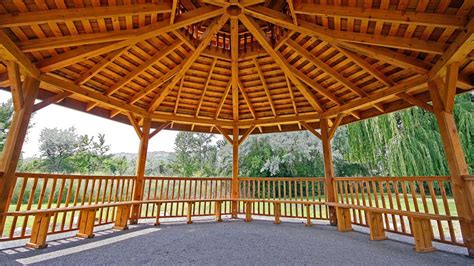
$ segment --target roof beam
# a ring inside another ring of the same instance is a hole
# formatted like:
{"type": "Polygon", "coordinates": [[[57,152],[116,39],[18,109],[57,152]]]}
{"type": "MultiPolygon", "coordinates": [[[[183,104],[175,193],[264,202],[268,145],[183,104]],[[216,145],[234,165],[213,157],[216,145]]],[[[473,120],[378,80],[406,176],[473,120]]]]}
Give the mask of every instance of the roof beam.
{"type": "Polygon", "coordinates": [[[15,111],[19,111],[23,106],[24,99],[20,74],[19,66],[16,62],[7,60],[6,63],[9,82],[10,86],[10,90],[12,95],[13,104],[14,108],[15,111]]]}
{"type": "Polygon", "coordinates": [[[261,82],[263,87],[269,103],[274,117],[277,117],[276,109],[275,108],[271,95],[261,68],[259,64],[258,63],[257,58],[254,58],[254,64],[256,68],[261,82]]]}
{"type": "Polygon", "coordinates": [[[129,50],[126,48],[121,48],[116,50],[109,53],[96,64],[85,72],[78,78],[75,80],[77,84],[81,85],[85,83],[94,76],[109,65],[112,62],[119,57],[126,51],[129,50]]]}
{"type": "Polygon", "coordinates": [[[25,26],[33,24],[41,24],[65,22],[70,21],[109,18],[113,17],[126,16],[149,14],[169,13],[171,10],[171,6],[169,2],[164,2],[157,4],[139,4],[116,6],[93,7],[83,8],[78,8],[56,9],[44,11],[23,12],[12,14],[4,14],[0,15],[0,28],[25,26]]]}
{"type": "Polygon", "coordinates": [[[290,69],[289,64],[283,58],[281,54],[274,50],[268,39],[266,35],[257,23],[251,18],[243,14],[239,16],[240,20],[254,36],[260,44],[267,52],[277,64],[283,71],[291,80],[302,94],[315,110],[322,112],[324,109],[322,105],[318,101],[312,92],[305,87],[293,73],[290,69]]]}
{"type": "Polygon", "coordinates": [[[18,63],[20,67],[26,71],[30,75],[38,79],[40,72],[38,69],[15,44],[7,35],[1,28],[0,30],[0,59],[14,61],[18,63]]]}
{"type": "Polygon", "coordinates": [[[258,118],[257,117],[255,109],[252,104],[250,98],[247,93],[245,88],[241,82],[240,83],[240,79],[238,83],[240,91],[254,119],[258,118]]]}
{"type": "Polygon", "coordinates": [[[95,101],[99,102],[104,105],[120,110],[124,112],[131,112],[139,115],[144,117],[148,117],[148,113],[144,110],[140,108],[130,105],[122,101],[108,97],[96,91],[84,88],[69,81],[59,78],[55,77],[50,74],[44,74],[40,76],[41,83],[41,87],[46,87],[51,86],[58,89],[68,91],[80,95],[86,99],[90,101],[95,101]]]}
{"type": "Polygon", "coordinates": [[[205,6],[185,13],[175,18],[175,23],[170,24],[168,20],[148,25],[138,30],[133,37],[128,38],[118,42],[114,42],[97,45],[82,47],[52,57],[41,61],[37,63],[42,71],[47,72],[57,69],[82,61],[82,60],[104,54],[117,49],[133,45],[141,41],[179,29],[186,26],[219,16],[223,13],[222,9],[209,6],[205,6]]]}
{"type": "Polygon", "coordinates": [[[458,29],[462,28],[467,24],[467,19],[465,16],[453,15],[447,15],[434,13],[414,12],[410,11],[386,10],[367,8],[329,5],[324,5],[312,3],[297,3],[294,8],[297,14],[308,15],[315,15],[325,17],[347,18],[374,21],[382,23],[391,23],[437,27],[448,27],[458,29]]]}
{"type": "Polygon", "coordinates": [[[239,50],[238,21],[238,17],[233,17],[230,19],[231,49],[231,73],[232,95],[232,100],[233,118],[234,122],[238,122],[239,118],[239,90],[238,86],[239,80],[238,64],[239,50]]]}
{"type": "Polygon", "coordinates": [[[438,54],[442,54],[447,47],[446,45],[431,41],[427,41],[416,39],[409,39],[397,37],[367,34],[362,33],[335,31],[300,19],[297,26],[290,17],[282,13],[272,9],[261,6],[247,7],[244,12],[248,15],[271,23],[277,25],[311,36],[314,36],[319,39],[332,43],[336,41],[342,42],[359,43],[378,46],[416,51],[438,54]]]}
{"type": "Polygon", "coordinates": [[[323,113],[322,116],[328,118],[337,115],[342,112],[349,112],[368,106],[378,103],[387,99],[398,93],[405,92],[410,89],[420,86],[425,86],[428,79],[426,76],[418,76],[399,83],[391,87],[386,89],[382,89],[374,93],[368,95],[367,97],[361,98],[348,102],[341,106],[333,108],[323,113]]]}
{"type": "Polygon", "coordinates": [[[468,57],[471,52],[474,48],[474,18],[471,18],[468,24],[462,32],[458,35],[454,41],[443,55],[429,71],[428,75],[431,80],[444,73],[445,67],[453,63],[463,60],[468,57]]]}
{"type": "MultiPolygon", "coordinates": [[[[392,64],[404,68],[411,69],[415,72],[425,74],[431,66],[430,64],[388,49],[378,48],[380,49],[375,50],[376,47],[369,47],[365,45],[339,40],[333,37],[333,32],[317,25],[308,22],[302,23],[300,20],[299,25],[294,25],[291,19],[286,15],[271,9],[263,7],[252,7],[245,9],[245,13],[259,19],[281,26],[293,31],[302,33],[309,36],[325,41],[334,46],[344,47],[348,49],[392,64]]],[[[408,43],[405,38],[404,40],[399,40],[396,42],[408,43]]]]}
{"type": "Polygon", "coordinates": [[[50,105],[61,101],[65,98],[71,95],[72,95],[72,93],[68,91],[64,91],[59,93],[58,93],[40,102],[35,104],[33,107],[33,112],[39,111],[40,110],[50,105]]]}
{"type": "Polygon", "coordinates": [[[228,85],[227,85],[225,90],[219,103],[217,107],[217,110],[215,115],[215,119],[218,119],[219,116],[226,99],[229,93],[231,88],[232,88],[232,83],[233,82],[229,81],[228,85]]]}
{"type": "MultiPolygon", "coordinates": [[[[205,97],[206,92],[212,76],[215,66],[217,62],[217,59],[214,59],[211,65],[206,81],[204,85],[204,88],[201,94],[201,97],[199,101],[195,116],[198,117],[199,115],[200,110],[205,97]]],[[[182,87],[180,84],[180,88],[182,87]]]]}
{"type": "Polygon", "coordinates": [[[185,59],[181,64],[181,68],[177,75],[173,77],[170,83],[164,88],[158,92],[155,98],[152,102],[148,110],[150,112],[154,112],[163,101],[164,99],[174,87],[180,79],[184,76],[187,71],[195,61],[200,55],[202,51],[206,48],[208,44],[213,37],[223,26],[229,18],[228,14],[224,14],[219,17],[214,19],[212,23],[208,27],[206,31],[201,35],[201,41],[192,54],[185,59]]]}

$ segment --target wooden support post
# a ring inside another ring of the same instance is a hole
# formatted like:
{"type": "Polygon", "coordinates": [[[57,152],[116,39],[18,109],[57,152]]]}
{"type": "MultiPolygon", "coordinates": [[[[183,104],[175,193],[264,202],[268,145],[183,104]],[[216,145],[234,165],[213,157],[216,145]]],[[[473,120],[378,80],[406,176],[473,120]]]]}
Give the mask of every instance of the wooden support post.
{"type": "Polygon", "coordinates": [[[281,203],[273,203],[274,209],[274,213],[275,219],[274,224],[280,224],[281,222],[281,203]]]}
{"type": "MultiPolygon", "coordinates": [[[[26,134],[33,109],[34,102],[37,97],[40,81],[27,75],[23,84],[22,89],[24,97],[23,104],[19,110],[15,111],[13,117],[3,151],[2,163],[0,161],[0,212],[7,212],[9,207],[10,201],[16,180],[15,173],[18,162],[26,134]]],[[[0,232],[2,232],[5,224],[6,216],[0,216],[0,232]]]]}
{"type": "Polygon", "coordinates": [[[157,209],[156,221],[154,225],[157,226],[161,225],[160,224],[160,220],[159,222],[161,215],[161,207],[162,203],[156,203],[157,209]]]}
{"type": "Polygon", "coordinates": [[[338,224],[337,222],[338,231],[343,232],[352,231],[352,226],[350,213],[350,209],[349,208],[339,207],[338,207],[335,208],[337,217],[338,224]]]}
{"type": "MultiPolygon", "coordinates": [[[[440,91],[435,82],[431,82],[428,84],[441,138],[444,148],[451,178],[451,185],[456,207],[460,220],[460,225],[464,243],[468,250],[469,256],[474,257],[474,204],[472,196],[474,192],[463,177],[468,175],[468,168],[455,122],[453,114],[447,110],[441,98],[440,91]]],[[[453,90],[454,88],[446,88],[453,90]]],[[[454,101],[454,97],[450,100],[454,101]]]]}
{"type": "Polygon", "coordinates": [[[222,201],[216,201],[215,204],[215,218],[217,222],[222,222],[222,215],[221,211],[222,207],[222,201]]]}
{"type": "Polygon", "coordinates": [[[188,202],[187,205],[187,224],[192,224],[192,216],[193,202],[188,202]]]}
{"type": "Polygon", "coordinates": [[[252,202],[248,201],[246,202],[245,203],[245,222],[250,222],[252,219],[252,202]]]}
{"type": "Polygon", "coordinates": [[[86,238],[90,238],[94,237],[94,235],[93,231],[95,222],[96,214],[97,209],[85,209],[80,211],[79,227],[79,231],[76,235],[77,237],[86,238]]]}
{"type": "Polygon", "coordinates": [[[131,206],[129,205],[119,205],[121,206],[117,206],[115,224],[113,228],[115,229],[122,230],[127,230],[128,228],[128,224],[127,224],[130,212],[131,206]]]}
{"type": "Polygon", "coordinates": [[[46,240],[47,235],[49,227],[50,219],[53,215],[53,213],[39,213],[35,215],[34,222],[31,235],[30,240],[26,245],[27,247],[39,249],[47,247],[46,240]]]}
{"type": "MultiPolygon", "coordinates": [[[[331,140],[330,135],[330,131],[328,123],[328,119],[323,118],[320,120],[321,134],[321,138],[323,149],[324,166],[325,176],[324,180],[325,188],[325,197],[327,202],[336,202],[333,184],[334,171],[333,164],[331,146],[330,142],[331,140]]],[[[335,210],[333,206],[329,206],[329,217],[331,225],[337,225],[337,217],[335,214],[335,210]]]]}
{"type": "MultiPolygon", "coordinates": [[[[150,133],[151,119],[149,118],[144,118],[143,121],[142,133],[140,137],[140,144],[137,162],[136,177],[136,181],[134,189],[133,198],[134,201],[139,201],[143,199],[144,183],[144,178],[145,170],[147,155],[148,145],[150,133]]],[[[132,207],[132,211],[130,223],[134,224],[138,223],[138,220],[140,216],[141,206],[140,204],[134,204],[132,207]]]]}
{"type": "Polygon", "coordinates": [[[414,217],[410,217],[411,229],[412,227],[412,233],[414,237],[415,243],[415,252],[430,252],[435,250],[432,244],[433,236],[432,226],[429,219],[418,218],[414,217]]]}
{"type": "Polygon", "coordinates": [[[367,219],[370,231],[370,240],[383,240],[387,239],[384,228],[383,222],[383,218],[382,213],[378,212],[367,211],[367,219]]]}
{"type": "Polygon", "coordinates": [[[310,206],[312,205],[308,204],[305,204],[306,210],[306,222],[305,226],[307,227],[311,227],[312,226],[310,212],[310,206]]]}
{"type": "Polygon", "coordinates": [[[239,166],[238,168],[239,152],[239,132],[238,127],[234,127],[233,130],[233,157],[232,178],[232,182],[231,195],[232,199],[231,208],[231,217],[233,218],[237,218],[238,210],[238,202],[239,201],[235,200],[239,198],[239,187],[238,172],[239,166]]]}

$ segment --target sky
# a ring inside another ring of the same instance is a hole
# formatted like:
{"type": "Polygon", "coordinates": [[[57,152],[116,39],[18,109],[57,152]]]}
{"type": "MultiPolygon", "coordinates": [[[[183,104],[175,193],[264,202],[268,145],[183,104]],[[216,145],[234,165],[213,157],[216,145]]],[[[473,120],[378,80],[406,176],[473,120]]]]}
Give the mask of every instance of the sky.
{"type": "MultiPolygon", "coordinates": [[[[137,153],[139,141],[137,136],[134,130],[131,126],[110,120],[56,105],[53,104],[34,113],[33,119],[29,123],[35,123],[33,127],[29,129],[27,136],[27,141],[24,143],[22,151],[25,158],[35,156],[39,156],[39,140],[40,134],[43,128],[52,128],[65,129],[74,126],[79,134],[87,134],[90,136],[96,136],[100,133],[105,134],[106,143],[110,145],[112,153],[126,152],[131,153],[137,153]]],[[[174,151],[174,142],[177,132],[175,131],[163,130],[150,140],[148,152],[157,151],[174,151]]],[[[5,102],[11,98],[10,92],[0,91],[0,103],[5,102]]]]}

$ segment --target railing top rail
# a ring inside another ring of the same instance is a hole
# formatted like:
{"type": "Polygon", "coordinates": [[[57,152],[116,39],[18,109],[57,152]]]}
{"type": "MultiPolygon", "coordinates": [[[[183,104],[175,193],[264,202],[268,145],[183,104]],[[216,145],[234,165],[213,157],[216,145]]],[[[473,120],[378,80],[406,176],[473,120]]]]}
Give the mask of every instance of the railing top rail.
{"type": "Polygon", "coordinates": [[[270,180],[268,181],[275,180],[283,180],[302,181],[307,181],[322,180],[325,178],[321,177],[240,177],[237,179],[242,180],[270,180]]]}
{"type": "Polygon", "coordinates": [[[447,176],[406,176],[404,177],[336,177],[332,179],[335,181],[449,181],[451,177],[447,176]]]}
{"type": "Polygon", "coordinates": [[[37,173],[25,173],[19,172],[21,173],[16,173],[16,177],[25,178],[38,178],[59,179],[136,179],[136,176],[126,176],[120,175],[121,176],[99,175],[88,175],[66,174],[59,174],[37,173]]]}
{"type": "Polygon", "coordinates": [[[175,180],[232,180],[232,178],[230,177],[170,177],[152,176],[146,176],[143,178],[148,179],[156,179],[175,180]]]}

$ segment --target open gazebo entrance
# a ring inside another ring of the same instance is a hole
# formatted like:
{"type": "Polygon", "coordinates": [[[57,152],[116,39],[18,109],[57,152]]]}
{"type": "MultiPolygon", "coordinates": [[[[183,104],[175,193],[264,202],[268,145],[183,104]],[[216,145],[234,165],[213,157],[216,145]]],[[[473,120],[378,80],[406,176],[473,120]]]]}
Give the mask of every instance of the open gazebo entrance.
{"type": "Polygon", "coordinates": [[[306,218],[327,220],[341,231],[351,230],[352,223],[370,226],[372,240],[385,239],[385,230],[414,236],[417,251],[432,251],[432,240],[466,247],[472,256],[474,251],[473,177],[469,175],[453,116],[454,96],[472,89],[472,58],[474,22],[471,18],[473,2],[459,1],[451,5],[446,1],[377,1],[336,1],[332,4],[258,0],[238,1],[204,0],[116,2],[117,1],[57,1],[17,1],[0,3],[0,41],[1,47],[0,84],[12,92],[15,112],[0,165],[0,231],[6,240],[31,237],[29,247],[44,247],[47,234],[79,229],[79,236],[92,237],[94,225],[114,222],[117,228],[126,228],[128,222],[137,223],[140,218],[161,217],[187,216],[215,214],[218,221],[223,213],[236,216],[244,212],[248,221],[252,214],[273,215],[277,224],[281,216],[306,218]],[[132,125],[140,139],[139,155],[136,177],[104,177],[27,174],[15,172],[31,113],[54,103],[132,125]],[[339,126],[406,108],[417,105],[436,116],[451,175],[447,177],[426,177],[356,178],[334,177],[330,141],[339,126]],[[219,133],[233,145],[233,178],[198,178],[144,177],[148,140],[163,129],[219,133]],[[238,173],[238,147],[251,134],[292,131],[308,130],[322,140],[325,165],[325,178],[239,178],[238,173]],[[456,208],[449,209],[444,185],[451,186],[456,208]],[[25,228],[34,215],[32,232],[25,228]],[[21,209],[23,198],[28,198],[26,210],[21,209]]]}

